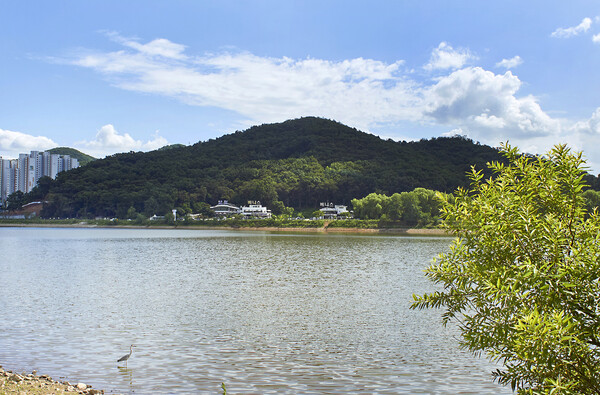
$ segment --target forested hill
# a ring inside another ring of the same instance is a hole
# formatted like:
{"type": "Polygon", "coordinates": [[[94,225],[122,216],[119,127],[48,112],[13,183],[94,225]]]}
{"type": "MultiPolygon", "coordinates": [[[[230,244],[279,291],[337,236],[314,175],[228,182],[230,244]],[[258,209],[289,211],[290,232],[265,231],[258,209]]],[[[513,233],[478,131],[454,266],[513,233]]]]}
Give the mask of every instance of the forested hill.
{"type": "Polygon", "coordinates": [[[448,192],[467,184],[465,174],[472,165],[484,170],[486,162],[501,159],[497,150],[461,137],[439,138],[414,142],[396,142],[365,133],[330,120],[308,117],[275,124],[262,125],[190,146],[173,146],[168,149],[142,153],[117,154],[59,175],[46,191],[36,191],[47,195],[46,199],[50,202],[45,212],[46,216],[123,216],[131,206],[138,212],[163,214],[176,206],[196,212],[222,198],[239,204],[251,200],[259,200],[268,205],[299,207],[317,207],[320,201],[350,204],[350,199],[363,197],[372,192],[392,194],[420,187],[448,192]]]}

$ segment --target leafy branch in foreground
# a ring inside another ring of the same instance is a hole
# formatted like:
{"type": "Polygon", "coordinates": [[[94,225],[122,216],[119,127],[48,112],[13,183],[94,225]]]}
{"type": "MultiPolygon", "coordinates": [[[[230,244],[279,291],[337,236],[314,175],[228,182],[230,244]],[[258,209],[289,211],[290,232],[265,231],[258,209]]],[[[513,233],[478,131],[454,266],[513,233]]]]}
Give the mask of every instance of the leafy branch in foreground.
{"type": "Polygon", "coordinates": [[[443,286],[441,291],[414,297],[412,308],[444,308],[443,324],[456,320],[462,333],[461,345],[475,353],[483,353],[505,366],[493,373],[496,380],[523,394],[569,393],[600,394],[600,221],[596,212],[586,213],[583,191],[584,162],[580,154],[574,154],[564,145],[555,146],[545,158],[532,158],[521,155],[516,148],[505,145],[502,151],[509,161],[508,165],[494,162],[488,165],[496,178],[484,180],[482,173],[474,170],[470,174],[471,184],[468,190],[458,189],[454,203],[441,195],[443,226],[457,236],[449,251],[439,256],[426,271],[426,275],[434,282],[443,286]]]}

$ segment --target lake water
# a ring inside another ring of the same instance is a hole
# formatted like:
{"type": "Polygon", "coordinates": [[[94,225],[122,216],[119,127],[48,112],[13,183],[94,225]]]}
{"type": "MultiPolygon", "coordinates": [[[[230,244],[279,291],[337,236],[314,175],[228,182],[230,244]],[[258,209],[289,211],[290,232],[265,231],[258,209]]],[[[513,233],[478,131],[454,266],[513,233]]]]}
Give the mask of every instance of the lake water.
{"type": "Polygon", "coordinates": [[[433,257],[446,249],[452,239],[439,237],[298,234],[197,230],[0,228],[0,364],[12,371],[52,375],[56,379],[85,382],[110,393],[219,393],[223,381],[229,393],[276,393],[487,394],[512,393],[491,381],[492,364],[458,348],[456,328],[441,326],[439,310],[409,311],[413,293],[432,291],[434,287],[422,273],[433,257]],[[130,343],[137,346],[126,366],[118,367],[116,360],[128,352],[130,343]]]}

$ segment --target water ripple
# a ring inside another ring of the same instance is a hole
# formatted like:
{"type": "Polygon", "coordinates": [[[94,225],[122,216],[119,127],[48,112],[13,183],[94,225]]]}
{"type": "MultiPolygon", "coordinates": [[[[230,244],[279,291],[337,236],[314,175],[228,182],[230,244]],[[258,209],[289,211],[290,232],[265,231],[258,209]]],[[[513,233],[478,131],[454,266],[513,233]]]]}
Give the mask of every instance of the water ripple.
{"type": "Polygon", "coordinates": [[[323,235],[299,235],[217,231],[116,229],[24,229],[0,228],[0,305],[0,361],[7,369],[39,372],[74,381],[81,380],[108,391],[131,393],[219,393],[222,381],[231,393],[297,394],[351,393],[506,394],[511,392],[490,382],[491,365],[457,348],[456,328],[442,328],[438,311],[410,311],[411,294],[433,290],[421,272],[435,255],[448,247],[449,239],[387,236],[323,235]],[[126,366],[117,366],[116,359],[127,352],[131,343],[137,346],[126,366]]]}

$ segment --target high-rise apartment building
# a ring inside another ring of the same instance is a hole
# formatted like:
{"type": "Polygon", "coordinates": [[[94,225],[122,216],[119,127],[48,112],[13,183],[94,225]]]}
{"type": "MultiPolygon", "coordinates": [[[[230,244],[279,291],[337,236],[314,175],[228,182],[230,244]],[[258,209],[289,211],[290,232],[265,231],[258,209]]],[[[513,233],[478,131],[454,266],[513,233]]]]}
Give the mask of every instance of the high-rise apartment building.
{"type": "Polygon", "coordinates": [[[17,165],[17,160],[5,160],[0,157],[0,203],[4,203],[10,194],[18,190],[19,169],[17,165]]]}
{"type": "Polygon", "coordinates": [[[29,192],[36,186],[39,179],[43,176],[47,176],[54,179],[59,172],[73,169],[79,167],[78,160],[67,155],[62,156],[57,154],[52,154],[48,152],[31,151],[30,154],[19,154],[19,159],[3,159],[0,156],[0,207],[4,206],[9,195],[17,191],[21,191],[25,193],[29,192]]]}
{"type": "Polygon", "coordinates": [[[49,152],[43,152],[42,154],[43,168],[44,174],[48,176],[53,179],[55,178],[59,171],[59,161],[64,160],[57,154],[52,154],[49,152]]]}
{"type": "Polygon", "coordinates": [[[27,171],[29,164],[29,154],[19,154],[18,163],[17,161],[17,166],[20,170],[18,180],[17,189],[23,192],[27,192],[27,178],[28,174],[27,171]]]}

